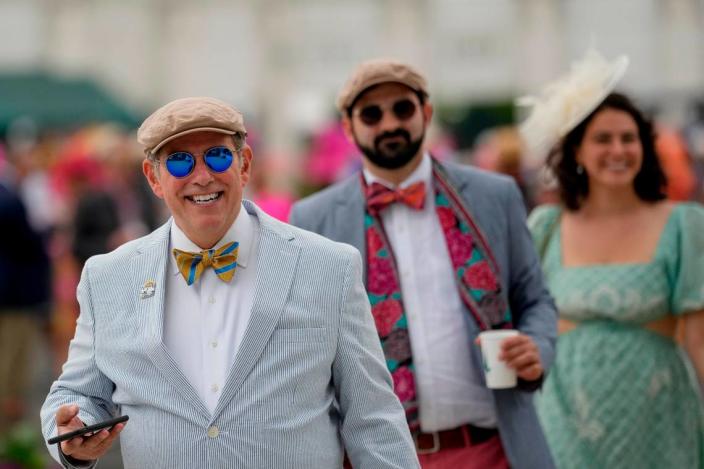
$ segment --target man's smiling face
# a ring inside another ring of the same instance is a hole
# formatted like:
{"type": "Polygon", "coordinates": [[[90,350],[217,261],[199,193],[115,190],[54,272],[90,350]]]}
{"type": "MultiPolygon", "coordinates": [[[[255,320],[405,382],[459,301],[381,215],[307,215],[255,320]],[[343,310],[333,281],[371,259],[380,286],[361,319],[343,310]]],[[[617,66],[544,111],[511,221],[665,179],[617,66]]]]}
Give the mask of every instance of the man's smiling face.
{"type": "Polygon", "coordinates": [[[154,193],[165,201],[177,225],[191,241],[204,249],[210,248],[222,238],[239,214],[244,188],[249,179],[252,154],[250,148],[245,145],[241,152],[241,158],[236,154],[232,137],[221,133],[205,131],[185,135],[167,143],[158,153],[159,167],[155,168],[151,161],[145,160],[143,164],[143,170],[154,193]],[[194,155],[196,163],[192,172],[184,178],[177,178],[171,175],[165,167],[164,160],[167,156],[178,151],[188,152],[194,155]],[[203,155],[207,150],[217,146],[225,146],[233,152],[234,160],[230,168],[221,173],[212,172],[204,162],[203,155]]]}

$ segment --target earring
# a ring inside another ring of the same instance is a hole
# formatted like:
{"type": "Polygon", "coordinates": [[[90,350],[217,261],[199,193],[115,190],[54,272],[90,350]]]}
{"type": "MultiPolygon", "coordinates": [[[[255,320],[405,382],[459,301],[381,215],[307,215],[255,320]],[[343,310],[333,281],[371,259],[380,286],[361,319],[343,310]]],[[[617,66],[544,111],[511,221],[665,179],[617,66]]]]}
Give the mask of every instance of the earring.
{"type": "Polygon", "coordinates": [[[582,175],[584,172],[584,168],[581,164],[577,164],[576,168],[576,172],[578,175],[582,175]]]}

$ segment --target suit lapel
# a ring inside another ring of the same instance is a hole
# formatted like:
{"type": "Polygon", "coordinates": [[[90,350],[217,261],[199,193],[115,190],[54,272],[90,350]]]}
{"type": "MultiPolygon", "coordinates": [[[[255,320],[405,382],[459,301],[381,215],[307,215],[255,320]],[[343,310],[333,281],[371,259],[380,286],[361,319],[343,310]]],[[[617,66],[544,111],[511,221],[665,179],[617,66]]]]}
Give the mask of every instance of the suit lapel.
{"type": "MultiPolygon", "coordinates": [[[[445,169],[445,173],[448,179],[457,192],[462,196],[462,198],[466,205],[470,205],[473,199],[472,192],[472,187],[468,184],[468,180],[465,178],[461,178],[457,177],[457,172],[452,170],[454,169],[441,163],[438,164],[445,169]]],[[[465,208],[471,209],[471,206],[465,208]]],[[[471,212],[470,212],[473,216],[475,215],[471,212]]]]}
{"type": "Polygon", "coordinates": [[[219,415],[236,394],[260,357],[270,338],[283,311],[293,280],[301,247],[293,242],[294,238],[293,234],[259,210],[251,202],[245,201],[247,211],[257,216],[260,223],[260,237],[258,249],[258,261],[253,304],[251,317],[221,396],[216,407],[213,418],[219,415]]]}
{"type": "Polygon", "coordinates": [[[365,286],[367,277],[366,247],[364,221],[365,211],[364,207],[365,199],[361,189],[360,175],[356,175],[348,180],[339,197],[336,202],[336,206],[333,212],[333,222],[332,229],[335,230],[334,240],[352,245],[360,251],[363,261],[363,270],[365,286]]]}
{"type": "Polygon", "coordinates": [[[135,295],[138,295],[144,283],[150,280],[155,282],[154,295],[143,298],[138,296],[135,316],[141,319],[146,339],[146,353],[162,376],[183,399],[194,406],[200,414],[209,419],[210,414],[196,391],[186,377],[169,352],[163,340],[164,322],[164,313],[167,266],[169,251],[170,220],[152,235],[138,255],[132,259],[131,272],[135,272],[135,295]]]}

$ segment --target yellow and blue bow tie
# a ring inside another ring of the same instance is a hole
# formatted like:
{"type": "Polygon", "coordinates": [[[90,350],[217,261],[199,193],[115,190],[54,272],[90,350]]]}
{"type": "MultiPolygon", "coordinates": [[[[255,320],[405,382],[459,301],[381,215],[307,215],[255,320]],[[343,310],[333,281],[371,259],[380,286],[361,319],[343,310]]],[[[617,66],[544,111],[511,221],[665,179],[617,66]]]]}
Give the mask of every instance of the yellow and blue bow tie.
{"type": "Polygon", "coordinates": [[[205,268],[212,266],[215,272],[220,279],[226,282],[230,282],[234,275],[237,264],[237,259],[239,247],[239,242],[230,242],[217,249],[213,249],[203,250],[197,253],[173,249],[173,253],[179,270],[189,286],[198,281],[205,268]]]}

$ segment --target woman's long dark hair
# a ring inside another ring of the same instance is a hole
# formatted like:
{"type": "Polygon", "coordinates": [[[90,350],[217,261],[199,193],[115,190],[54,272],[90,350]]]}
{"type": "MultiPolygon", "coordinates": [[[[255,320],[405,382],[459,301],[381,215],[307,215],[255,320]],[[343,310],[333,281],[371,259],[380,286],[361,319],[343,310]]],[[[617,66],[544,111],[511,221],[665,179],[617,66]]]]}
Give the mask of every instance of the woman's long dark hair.
{"type": "Polygon", "coordinates": [[[642,146],[643,154],[642,166],[634,180],[634,188],[636,193],[641,200],[654,202],[665,198],[664,188],[666,184],[666,180],[655,151],[654,134],[652,125],[625,95],[618,93],[610,93],[601,104],[578,125],[564,137],[558,149],[552,152],[548,159],[548,166],[554,171],[559,183],[559,194],[564,205],[571,210],[578,210],[589,192],[588,178],[586,172],[577,172],[576,152],[582,142],[587,126],[599,112],[605,109],[614,109],[628,113],[634,120],[638,129],[638,135],[642,146]]]}

